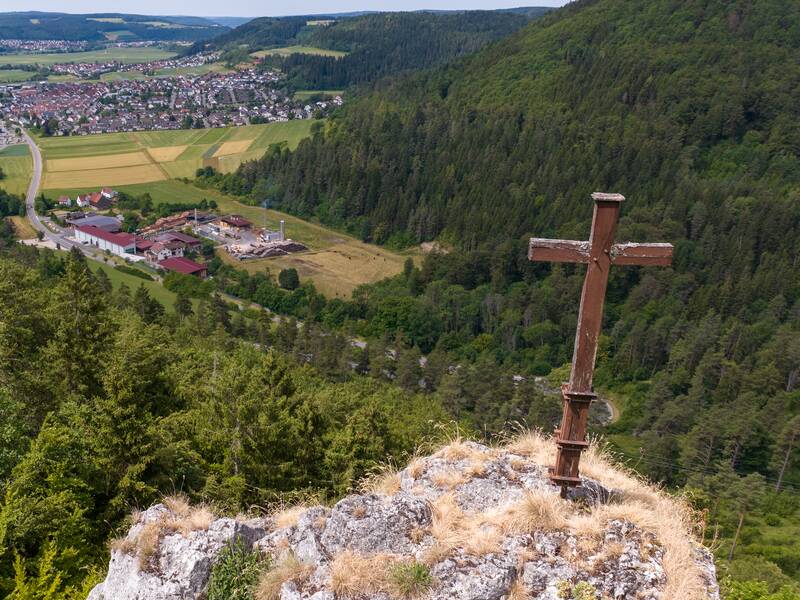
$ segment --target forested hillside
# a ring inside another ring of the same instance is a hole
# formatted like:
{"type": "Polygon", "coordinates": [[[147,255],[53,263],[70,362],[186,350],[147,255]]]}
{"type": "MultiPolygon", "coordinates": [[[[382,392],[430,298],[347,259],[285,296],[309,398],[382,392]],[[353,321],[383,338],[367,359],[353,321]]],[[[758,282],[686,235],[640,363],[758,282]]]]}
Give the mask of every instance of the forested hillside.
{"type": "MultiPolygon", "coordinates": [[[[438,364],[462,364],[464,368],[432,380],[447,407],[481,427],[502,428],[506,418],[527,410],[514,405],[510,374],[545,374],[570,359],[582,272],[579,268],[530,265],[524,255],[529,235],[586,238],[591,214],[590,191],[601,190],[626,194],[619,238],[641,241],[671,241],[676,247],[673,269],[616,269],[612,274],[597,382],[619,395],[623,418],[608,429],[617,448],[641,471],[669,485],[689,488],[723,542],[718,557],[732,555],[731,575],[777,583],[800,579],[800,550],[795,533],[800,485],[800,388],[800,102],[800,12],[796,3],[656,0],[576,2],[456,65],[381,83],[378,89],[349,103],[322,132],[290,152],[278,148],[230,176],[213,179],[221,188],[350,230],[368,240],[402,246],[435,239],[454,251],[427,259],[422,269],[357,293],[344,324],[377,338],[395,336],[414,351],[432,352],[438,364]]],[[[527,414],[532,421],[549,427],[546,414],[527,414]]]]}
{"type": "Polygon", "coordinates": [[[51,39],[77,41],[103,41],[116,38],[114,34],[123,34],[123,41],[152,40],[167,41],[182,40],[191,41],[208,39],[227,31],[227,27],[203,18],[195,17],[162,17],[113,13],[91,14],[73,14],[50,12],[30,12],[0,13],[0,38],[43,40],[51,39]]]}
{"type": "Polygon", "coordinates": [[[300,500],[312,494],[320,500],[342,495],[377,464],[412,453],[420,439],[431,436],[435,422],[447,419],[434,400],[339,370],[335,382],[265,346],[274,344],[273,324],[266,312],[230,319],[229,307],[218,298],[193,304],[180,295],[174,306],[162,306],[144,287],[113,286],[105,271],[90,268],[82,255],[14,249],[2,220],[0,271],[0,491],[0,597],[18,600],[84,600],[106,562],[108,544],[133,508],[150,506],[165,494],[181,492],[231,513],[300,500]],[[261,350],[250,341],[257,331],[261,350]]]}
{"type": "MultiPolygon", "coordinates": [[[[212,41],[212,47],[238,49],[245,44],[252,50],[284,45],[303,45],[349,53],[340,58],[310,54],[295,54],[285,57],[271,57],[268,62],[286,72],[290,83],[299,88],[322,89],[337,89],[374,80],[398,72],[440,65],[459,56],[475,52],[489,43],[517,31],[533,18],[543,13],[546,9],[530,9],[523,13],[503,11],[472,11],[445,13],[382,13],[325,21],[308,17],[270,18],[256,19],[212,41]]],[[[194,49],[200,49],[204,45],[198,44],[194,49]]]]}

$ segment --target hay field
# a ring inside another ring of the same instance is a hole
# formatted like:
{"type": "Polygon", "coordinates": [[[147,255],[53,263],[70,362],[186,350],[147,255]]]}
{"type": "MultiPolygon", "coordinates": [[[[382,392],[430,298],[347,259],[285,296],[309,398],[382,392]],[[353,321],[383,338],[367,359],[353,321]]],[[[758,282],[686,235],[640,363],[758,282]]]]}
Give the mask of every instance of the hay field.
{"type": "Polygon", "coordinates": [[[33,165],[27,144],[19,144],[0,149],[0,165],[6,177],[0,181],[0,188],[4,189],[10,193],[17,194],[24,194],[29,186],[33,165]]]}
{"type": "MultiPolygon", "coordinates": [[[[319,292],[330,298],[349,298],[354,290],[360,285],[375,282],[402,272],[404,263],[407,257],[373,245],[368,244],[343,236],[339,242],[325,249],[279,257],[252,260],[240,262],[222,252],[223,261],[253,273],[263,272],[266,267],[274,277],[283,269],[296,268],[302,281],[311,280],[319,292]]],[[[287,234],[294,239],[301,237],[293,235],[291,225],[287,222],[287,234]]]]}
{"type": "Polygon", "coordinates": [[[285,143],[292,149],[305,137],[309,135],[313,121],[309,120],[294,121],[239,127],[191,130],[137,132],[50,138],[41,138],[37,141],[43,154],[45,170],[42,188],[46,190],[79,188],[86,192],[97,186],[118,186],[161,181],[176,178],[193,178],[198,168],[210,165],[223,172],[232,172],[244,161],[260,158],[272,143],[285,143]]]}
{"type": "Polygon", "coordinates": [[[162,147],[160,148],[147,148],[148,154],[157,162],[171,162],[176,160],[189,146],[183,145],[162,147]]]}
{"type": "Polygon", "coordinates": [[[110,169],[148,164],[150,162],[145,154],[141,152],[104,155],[88,157],[52,159],[47,161],[46,166],[47,171],[51,172],[70,171],[79,171],[103,169],[110,169]]]}
{"type": "Polygon", "coordinates": [[[248,140],[230,141],[222,143],[212,156],[217,157],[238,154],[246,152],[254,140],[252,138],[248,140]]]}
{"type": "Polygon", "coordinates": [[[116,186],[157,181],[168,179],[163,171],[153,164],[140,164],[142,165],[119,167],[115,168],[87,169],[75,171],[64,171],[46,172],[42,185],[43,190],[50,190],[56,188],[70,188],[83,187],[89,190],[107,186],[116,186]]]}

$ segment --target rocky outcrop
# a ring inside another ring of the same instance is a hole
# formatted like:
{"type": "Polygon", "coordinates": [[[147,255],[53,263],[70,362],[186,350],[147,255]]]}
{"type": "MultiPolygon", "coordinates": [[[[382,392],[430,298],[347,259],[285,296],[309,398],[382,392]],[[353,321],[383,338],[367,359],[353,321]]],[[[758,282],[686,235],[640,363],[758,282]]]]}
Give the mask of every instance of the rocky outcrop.
{"type": "Polygon", "coordinates": [[[238,540],[250,545],[266,534],[260,523],[247,523],[228,518],[216,519],[202,527],[189,531],[171,531],[170,525],[182,516],[161,503],[140,514],[126,537],[113,548],[107,578],[92,590],[87,600],[178,600],[202,598],[207,587],[214,559],[223,547],[238,540]],[[156,547],[152,556],[143,561],[141,544],[146,543],[141,538],[142,534],[155,536],[156,547]]]}
{"type": "Polygon", "coordinates": [[[676,503],[675,524],[657,522],[672,501],[632,480],[629,489],[623,475],[614,476],[616,488],[588,479],[570,500],[563,501],[548,479],[546,468],[520,449],[495,449],[469,442],[458,442],[428,457],[418,459],[402,471],[375,480],[365,493],[346,497],[330,508],[319,506],[298,509],[258,521],[212,520],[206,529],[167,532],[143,564],[137,544],[147,523],[170,522],[170,508],[158,504],[141,515],[123,543],[113,550],[108,576],[90,595],[90,600],[168,600],[203,598],[214,558],[223,546],[239,538],[263,555],[275,595],[282,600],[339,600],[343,598],[385,600],[408,597],[433,600],[614,599],[666,600],[680,597],[716,600],[718,595],[712,555],[689,540],[689,533],[664,529],[681,526],[676,503]],[[682,595],[670,578],[677,579],[665,557],[669,553],[685,553],[686,562],[671,560],[694,578],[694,596],[682,595]]]}

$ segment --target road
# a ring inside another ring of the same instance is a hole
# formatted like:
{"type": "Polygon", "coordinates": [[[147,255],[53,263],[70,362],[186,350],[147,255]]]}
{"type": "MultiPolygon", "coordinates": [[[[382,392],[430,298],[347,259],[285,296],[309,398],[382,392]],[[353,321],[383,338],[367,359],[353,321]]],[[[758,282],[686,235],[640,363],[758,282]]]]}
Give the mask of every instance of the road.
{"type": "Polygon", "coordinates": [[[84,254],[94,257],[98,255],[94,250],[77,243],[68,237],[68,233],[48,218],[41,219],[36,212],[35,201],[41,182],[43,167],[41,152],[33,139],[26,130],[22,130],[23,136],[30,149],[33,160],[33,173],[26,197],[26,215],[33,228],[43,234],[44,239],[49,240],[58,247],[67,250],[76,245],[84,254]]]}

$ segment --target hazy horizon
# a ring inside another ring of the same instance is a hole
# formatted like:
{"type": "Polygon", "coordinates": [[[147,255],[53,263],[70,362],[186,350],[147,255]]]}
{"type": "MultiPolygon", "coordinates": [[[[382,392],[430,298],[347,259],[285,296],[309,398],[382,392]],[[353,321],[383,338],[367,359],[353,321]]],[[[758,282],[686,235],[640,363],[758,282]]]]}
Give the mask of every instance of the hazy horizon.
{"type": "Polygon", "coordinates": [[[538,0],[529,3],[499,0],[399,0],[344,0],[333,2],[321,0],[300,0],[296,2],[255,9],[252,0],[228,0],[225,4],[226,10],[220,10],[220,3],[207,0],[199,0],[193,3],[191,11],[186,11],[187,3],[180,0],[123,0],[111,3],[100,0],[74,0],[66,9],[62,0],[45,0],[35,3],[25,0],[6,0],[1,12],[56,12],[76,14],[91,13],[122,13],[167,16],[238,17],[285,16],[311,14],[324,14],[366,11],[462,10],[488,10],[529,6],[560,6],[567,4],[567,0],[538,0]]]}

